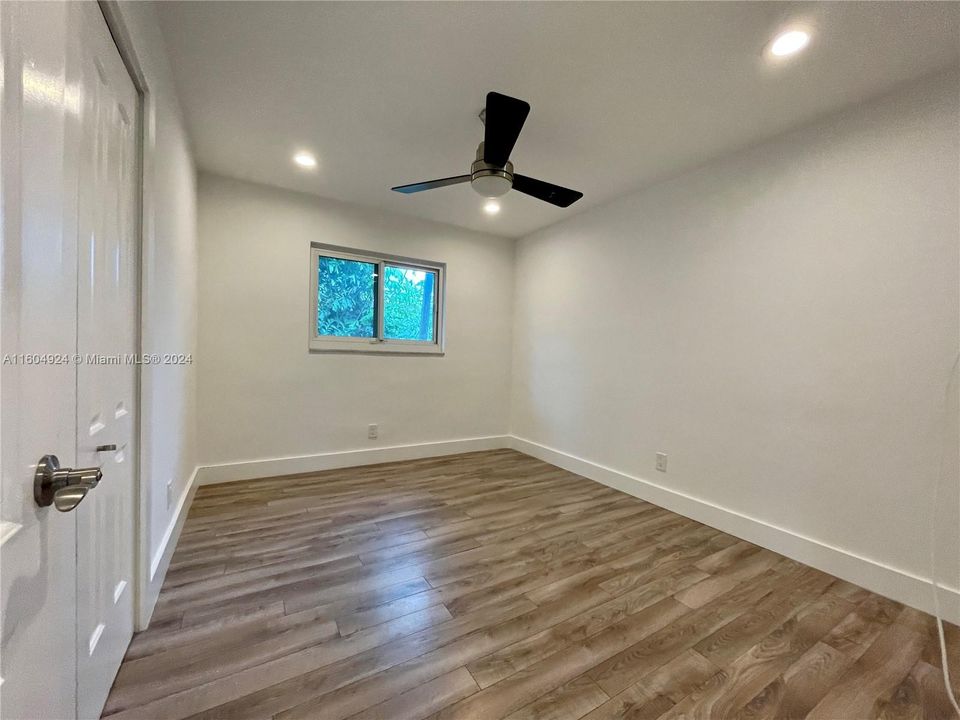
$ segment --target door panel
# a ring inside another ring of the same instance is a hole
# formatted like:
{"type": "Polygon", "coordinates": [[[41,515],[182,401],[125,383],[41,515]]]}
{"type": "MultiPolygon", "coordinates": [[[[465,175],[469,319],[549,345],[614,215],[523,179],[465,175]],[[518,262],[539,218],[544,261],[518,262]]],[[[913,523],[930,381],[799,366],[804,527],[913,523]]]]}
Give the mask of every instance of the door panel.
{"type": "Polygon", "coordinates": [[[132,360],[137,348],[136,323],[136,129],[137,95],[96,3],[83,3],[81,69],[84,94],[82,109],[83,140],[79,167],[78,242],[77,351],[85,360],[77,366],[77,461],[85,466],[100,465],[104,476],[99,485],[77,508],[77,599],[78,713],[81,718],[98,717],[133,632],[134,489],[136,385],[136,368],[132,360]],[[113,446],[117,449],[97,451],[97,446],[113,446]]]}
{"type": "Polygon", "coordinates": [[[0,415],[0,583],[2,652],[0,658],[0,714],[4,719],[98,717],[132,633],[134,604],[136,417],[136,366],[130,358],[137,348],[137,95],[96,3],[0,3],[0,47],[3,75],[0,129],[2,228],[0,415]],[[39,458],[56,453],[62,466],[102,466],[103,478],[72,513],[34,504],[32,475],[39,458]],[[117,451],[96,451],[97,446],[113,444],[117,451]]]}
{"type": "Polygon", "coordinates": [[[2,107],[0,111],[0,154],[2,158],[2,317],[0,321],[0,349],[4,358],[0,373],[0,463],[3,472],[0,502],[0,590],[2,641],[0,668],[3,718],[73,718],[76,687],[75,625],[76,597],[75,535],[76,515],[36,506],[33,499],[33,471],[41,455],[54,452],[65,466],[76,462],[76,369],[72,359],[76,349],[77,235],[76,217],[77,79],[73,74],[75,44],[69,42],[72,9],[61,3],[0,3],[0,48],[3,58],[2,107]]]}

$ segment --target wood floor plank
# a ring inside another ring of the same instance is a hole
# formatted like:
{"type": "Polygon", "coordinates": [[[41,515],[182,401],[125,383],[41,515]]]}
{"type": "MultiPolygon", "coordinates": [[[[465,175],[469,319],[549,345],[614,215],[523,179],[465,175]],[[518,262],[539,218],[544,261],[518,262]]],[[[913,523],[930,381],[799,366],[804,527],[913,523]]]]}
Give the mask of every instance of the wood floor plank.
{"type": "Polygon", "coordinates": [[[667,597],[677,589],[695,582],[702,574],[693,568],[685,568],[668,576],[654,580],[643,587],[614,598],[537,634],[532,635],[466,666],[481,687],[487,687],[545,658],[563,648],[589,638],[609,626],[667,597]]]}
{"type": "Polygon", "coordinates": [[[546,658],[483,690],[439,713],[440,720],[465,720],[484,717],[501,718],[526,705],[543,695],[585,673],[591,667],[674,621],[686,612],[688,608],[669,597],[623,620],[580,643],[561,649],[546,658]]]}
{"type": "MultiPolygon", "coordinates": [[[[282,601],[285,613],[290,614],[302,611],[310,608],[323,607],[327,613],[326,617],[332,618],[341,617],[346,614],[358,613],[370,610],[382,604],[415,594],[426,592],[432,589],[429,583],[420,576],[396,583],[379,585],[375,588],[352,594],[345,592],[332,600],[327,594],[316,592],[306,592],[287,595],[282,601]]],[[[187,615],[184,619],[185,624],[191,616],[187,615]]]]}
{"type": "Polygon", "coordinates": [[[720,671],[716,666],[694,650],[688,650],[679,654],[669,662],[645,676],[641,680],[619,693],[584,717],[584,720],[639,720],[643,718],[656,718],[668,711],[679,701],[697,689],[708,679],[720,671]]]}
{"type": "Polygon", "coordinates": [[[720,550],[695,564],[698,569],[710,573],[716,573],[725,569],[731,565],[736,563],[747,556],[759,552],[761,548],[745,541],[738,541],[732,545],[720,550]]]}
{"type": "MultiPolygon", "coordinates": [[[[148,705],[153,701],[175,696],[194,688],[212,686],[216,680],[240,676],[245,671],[263,671],[271,662],[278,667],[278,674],[295,675],[300,668],[324,666],[382,644],[389,638],[401,637],[421,629],[424,625],[443,621],[451,617],[443,606],[439,605],[411,614],[354,634],[346,638],[334,637],[304,646],[300,640],[294,640],[292,648],[285,652],[275,642],[265,647],[253,647],[229,657],[219,654],[205,655],[183,666],[161,667],[158,673],[135,672],[128,676],[123,665],[107,701],[106,714],[140,705],[148,705]]],[[[325,622],[320,626],[325,635],[328,626],[325,622]]]]}
{"type": "Polygon", "coordinates": [[[897,710],[890,712],[883,706],[878,708],[878,717],[893,716],[897,713],[904,714],[900,708],[906,705],[907,713],[914,713],[924,720],[932,720],[956,716],[947,693],[941,668],[935,667],[923,661],[918,661],[905,682],[906,688],[901,685],[890,704],[897,710]],[[904,703],[900,698],[901,694],[907,696],[908,702],[904,703]]]}
{"type": "Polygon", "coordinates": [[[756,576],[769,569],[782,559],[774,553],[764,550],[760,550],[739,562],[712,575],[693,586],[678,593],[675,597],[689,607],[698,609],[746,580],[756,576]]]}
{"type": "MultiPolygon", "coordinates": [[[[732,662],[797,612],[819,597],[832,581],[831,577],[810,568],[801,568],[782,577],[784,581],[766,597],[762,599],[746,612],[699,642],[693,647],[705,657],[721,667],[732,662]]],[[[834,604],[846,613],[854,608],[849,602],[841,598],[835,598],[834,604]]]]}
{"type": "Polygon", "coordinates": [[[428,590],[423,592],[398,598],[365,610],[344,612],[336,615],[334,620],[342,637],[347,637],[362,629],[375,626],[392,619],[434,606],[442,604],[442,595],[435,590],[428,590]]]}
{"type": "Polygon", "coordinates": [[[698,690],[677,704],[662,716],[662,720],[677,720],[681,718],[697,718],[706,719],[731,716],[739,711],[760,691],[798,659],[833,627],[847,613],[848,603],[840,598],[829,596],[817,601],[795,617],[791,618],[745,653],[726,666],[698,690]]]}
{"type": "Polygon", "coordinates": [[[870,596],[864,600],[830,633],[825,642],[835,648],[844,652],[851,653],[859,657],[894,620],[898,613],[900,606],[892,601],[875,596],[870,596]]]}
{"type": "Polygon", "coordinates": [[[667,662],[679,653],[692,647],[701,640],[748,610],[750,606],[771,592],[779,579],[775,573],[769,571],[757,579],[753,579],[743,583],[706,606],[689,612],[645,641],[628,648],[592,670],[591,675],[609,695],[614,695],[639,680],[643,675],[667,662]]]}
{"type": "MultiPolygon", "coordinates": [[[[372,684],[375,690],[367,694],[360,693],[362,701],[353,704],[343,716],[362,711],[393,696],[377,687],[383,676],[374,683],[362,683],[365,679],[416,658],[424,658],[417,663],[442,668],[437,672],[420,674],[430,679],[461,665],[455,658],[445,663],[441,661],[483,642],[482,630],[499,625],[536,608],[531,602],[523,598],[511,598],[427,629],[383,641],[332,665],[314,657],[304,657],[294,666],[261,667],[271,672],[269,678],[260,675],[250,679],[252,683],[230,701],[216,707],[208,705],[209,694],[200,692],[197,697],[183,698],[197,708],[196,720],[224,717],[239,720],[275,715],[303,703],[310,703],[342,688],[348,688],[343,695],[355,693],[372,684]],[[444,652],[430,657],[430,652],[445,647],[444,652]]],[[[417,686],[417,682],[393,685],[402,692],[417,686]]],[[[329,714],[331,708],[324,704],[322,714],[329,714]]]]}
{"type": "Polygon", "coordinates": [[[417,686],[410,690],[350,717],[350,720],[419,720],[476,692],[478,688],[470,673],[462,667],[417,686]]]}
{"type": "MultiPolygon", "coordinates": [[[[132,641],[103,713],[113,720],[397,720],[611,720],[615,718],[938,718],[949,717],[935,622],[924,614],[707,526],[509,449],[204,486],[195,495],[150,625],[132,641]]],[[[947,625],[948,657],[960,668],[960,628],[947,625]]]]}
{"type": "Polygon", "coordinates": [[[920,657],[923,649],[923,640],[920,634],[906,626],[894,623],[887,626],[860,659],[842,676],[838,682],[812,710],[807,717],[811,720],[832,720],[839,717],[871,717],[878,698],[903,680],[920,657]]]}
{"type": "MultiPolygon", "coordinates": [[[[282,720],[314,717],[320,712],[331,719],[345,717],[355,711],[358,703],[369,702],[383,694],[402,692],[419,682],[493,652],[514,642],[520,638],[568,619],[607,598],[603,591],[595,588],[582,588],[575,593],[570,593],[555,601],[548,603],[510,619],[437,648],[407,662],[365,679],[353,686],[322,696],[317,696],[279,715],[282,720]]],[[[664,612],[660,617],[666,617],[668,613],[664,612]]]]}
{"type": "Polygon", "coordinates": [[[584,674],[560,686],[507,716],[507,720],[577,720],[587,713],[606,702],[609,698],[589,676],[584,674]]]}
{"type": "Polygon", "coordinates": [[[853,657],[819,641],[783,673],[770,683],[739,711],[735,717],[741,720],[802,720],[823,697],[854,661],[853,657]]]}

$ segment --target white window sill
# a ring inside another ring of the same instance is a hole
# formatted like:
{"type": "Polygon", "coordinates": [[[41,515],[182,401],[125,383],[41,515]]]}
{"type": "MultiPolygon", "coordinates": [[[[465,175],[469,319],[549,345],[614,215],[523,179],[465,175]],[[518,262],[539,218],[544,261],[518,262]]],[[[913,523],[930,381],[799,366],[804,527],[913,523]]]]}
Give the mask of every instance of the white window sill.
{"type": "Polygon", "coordinates": [[[396,341],[344,340],[324,340],[312,339],[309,348],[310,352],[323,353],[350,353],[373,354],[416,355],[428,355],[441,356],[445,354],[442,346],[432,343],[423,343],[396,341]]]}

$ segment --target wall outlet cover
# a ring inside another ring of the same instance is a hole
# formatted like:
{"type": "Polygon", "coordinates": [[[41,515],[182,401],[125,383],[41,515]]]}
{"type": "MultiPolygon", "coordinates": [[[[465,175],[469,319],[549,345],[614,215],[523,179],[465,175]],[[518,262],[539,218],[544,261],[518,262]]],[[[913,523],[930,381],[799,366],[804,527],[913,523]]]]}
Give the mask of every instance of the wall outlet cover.
{"type": "Polygon", "coordinates": [[[368,427],[368,439],[378,439],[378,424],[370,424],[368,427]]]}
{"type": "Polygon", "coordinates": [[[663,472],[667,472],[667,453],[657,452],[656,455],[656,470],[663,472]]]}

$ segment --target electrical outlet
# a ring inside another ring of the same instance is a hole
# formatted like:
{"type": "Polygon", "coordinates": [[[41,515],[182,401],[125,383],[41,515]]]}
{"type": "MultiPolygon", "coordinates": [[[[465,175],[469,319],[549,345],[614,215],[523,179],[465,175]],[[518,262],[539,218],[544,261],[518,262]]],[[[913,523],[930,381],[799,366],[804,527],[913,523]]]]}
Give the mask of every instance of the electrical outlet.
{"type": "Polygon", "coordinates": [[[667,454],[662,452],[656,452],[656,470],[663,472],[667,472],[667,454]]]}
{"type": "Polygon", "coordinates": [[[173,479],[169,479],[166,485],[166,500],[167,510],[171,509],[173,502],[173,479]]]}
{"type": "Polygon", "coordinates": [[[368,439],[378,439],[378,424],[369,424],[368,427],[368,439]]]}

